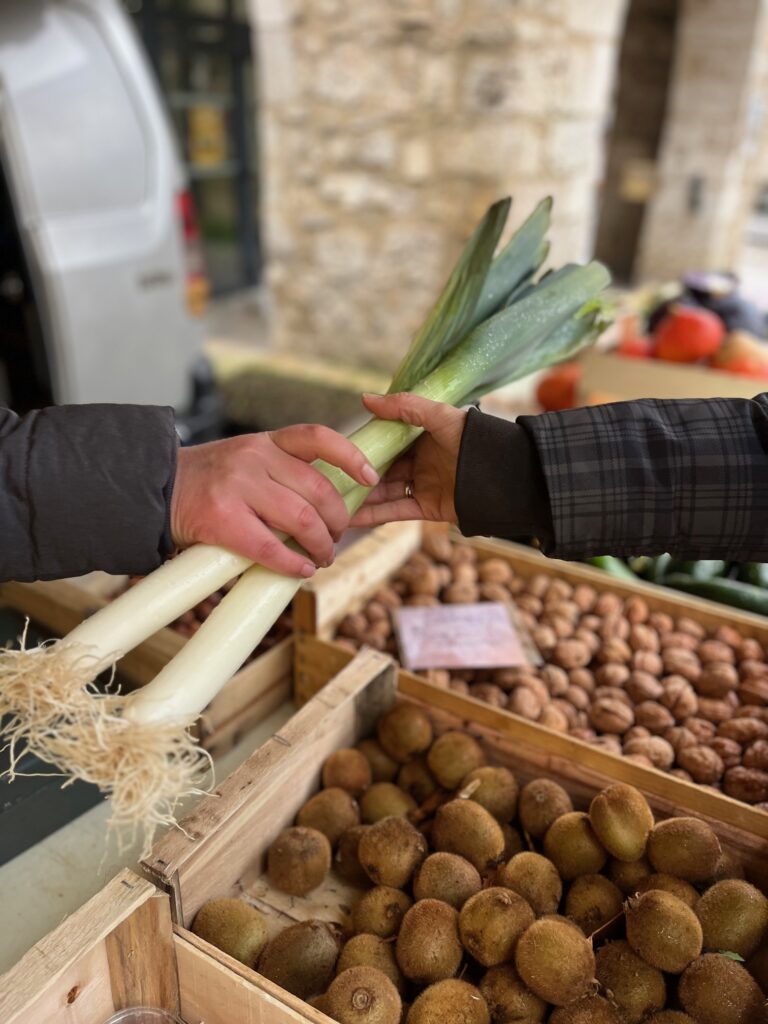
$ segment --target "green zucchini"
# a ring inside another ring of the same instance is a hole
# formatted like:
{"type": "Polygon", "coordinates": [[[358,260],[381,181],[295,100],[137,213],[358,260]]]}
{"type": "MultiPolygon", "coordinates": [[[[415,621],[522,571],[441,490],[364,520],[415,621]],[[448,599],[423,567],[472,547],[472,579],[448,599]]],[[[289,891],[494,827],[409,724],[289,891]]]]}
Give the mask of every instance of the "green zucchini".
{"type": "Polygon", "coordinates": [[[701,560],[684,562],[675,567],[672,571],[688,575],[695,579],[702,580],[708,580],[725,576],[728,569],[729,563],[723,560],[717,559],[712,560],[701,560]]]}
{"type": "Polygon", "coordinates": [[[768,563],[758,562],[749,562],[741,565],[739,569],[738,579],[744,582],[763,588],[768,588],[768,563]]]}
{"type": "Polygon", "coordinates": [[[762,615],[768,615],[768,592],[757,586],[739,581],[722,578],[715,578],[707,580],[696,579],[689,575],[676,573],[668,575],[663,581],[665,586],[713,601],[762,615]]]}
{"type": "Polygon", "coordinates": [[[652,582],[659,583],[670,569],[673,559],[669,553],[665,553],[654,558],[647,577],[652,582]]]}
{"type": "Polygon", "coordinates": [[[606,555],[607,556],[598,556],[588,559],[589,564],[601,569],[614,577],[637,582],[636,576],[623,560],[615,557],[606,555]]]}

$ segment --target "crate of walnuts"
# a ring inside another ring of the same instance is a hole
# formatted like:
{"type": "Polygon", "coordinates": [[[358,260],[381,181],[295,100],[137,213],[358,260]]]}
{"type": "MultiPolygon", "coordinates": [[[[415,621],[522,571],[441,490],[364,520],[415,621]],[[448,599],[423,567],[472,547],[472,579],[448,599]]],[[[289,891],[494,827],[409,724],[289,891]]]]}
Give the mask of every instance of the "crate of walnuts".
{"type": "Polygon", "coordinates": [[[397,655],[392,614],[401,606],[484,601],[512,601],[543,657],[543,666],[453,673],[431,669],[427,678],[455,693],[482,700],[552,730],[759,807],[768,809],[768,620],[641,582],[618,580],[587,566],[547,559],[529,548],[504,542],[460,539],[444,530],[408,524],[402,533],[390,525],[346,551],[331,569],[302,590],[295,606],[296,627],[354,650],[366,645],[397,655]],[[344,585],[345,578],[365,582],[355,589],[344,585]],[[383,554],[389,545],[393,551],[387,567],[383,554]]]}
{"type": "MultiPolygon", "coordinates": [[[[197,953],[197,998],[202,998],[213,970],[230,972],[240,982],[228,1005],[229,1019],[349,1024],[542,1024],[764,1024],[768,981],[768,878],[763,839],[703,814],[694,816],[668,799],[575,762],[558,758],[508,732],[509,715],[484,704],[475,719],[457,696],[395,670],[389,658],[368,648],[327,681],[337,653],[319,640],[299,638],[299,670],[318,691],[284,728],[158,845],[144,867],[169,891],[176,918],[182,987],[197,953]],[[280,1000],[287,1016],[269,1015],[269,1000],[280,1000]]],[[[194,995],[181,1009],[186,1020],[202,1016],[194,995]]]]}

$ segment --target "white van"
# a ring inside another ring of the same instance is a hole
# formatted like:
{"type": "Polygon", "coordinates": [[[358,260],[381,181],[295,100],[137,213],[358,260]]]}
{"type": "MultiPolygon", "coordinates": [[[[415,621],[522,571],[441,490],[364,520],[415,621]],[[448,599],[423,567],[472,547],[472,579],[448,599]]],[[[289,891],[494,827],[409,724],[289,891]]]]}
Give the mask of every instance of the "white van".
{"type": "Polygon", "coordinates": [[[0,4],[0,403],[23,409],[50,403],[127,402],[174,405],[186,436],[206,437],[215,408],[210,374],[203,356],[202,310],[208,293],[193,207],[165,109],[133,26],[117,0],[26,0],[0,4]]]}

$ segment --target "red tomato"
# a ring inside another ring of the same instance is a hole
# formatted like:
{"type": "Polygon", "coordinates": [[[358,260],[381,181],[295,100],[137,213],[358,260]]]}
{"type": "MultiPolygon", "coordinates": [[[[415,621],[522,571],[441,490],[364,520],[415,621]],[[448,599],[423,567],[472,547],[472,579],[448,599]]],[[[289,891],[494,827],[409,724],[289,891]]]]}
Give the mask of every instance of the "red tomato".
{"type": "Polygon", "coordinates": [[[654,345],[652,339],[648,337],[639,335],[624,337],[615,350],[623,356],[634,358],[650,358],[654,352],[654,345]]]}
{"type": "Polygon", "coordinates": [[[718,316],[707,310],[680,305],[673,305],[654,331],[655,353],[658,358],[675,362],[695,362],[711,357],[721,345],[725,335],[725,326],[718,316]]]}
{"type": "Polygon", "coordinates": [[[537,399],[541,407],[548,412],[561,410],[576,407],[576,387],[582,376],[582,367],[577,363],[565,363],[555,368],[542,378],[537,388],[537,399]]]}

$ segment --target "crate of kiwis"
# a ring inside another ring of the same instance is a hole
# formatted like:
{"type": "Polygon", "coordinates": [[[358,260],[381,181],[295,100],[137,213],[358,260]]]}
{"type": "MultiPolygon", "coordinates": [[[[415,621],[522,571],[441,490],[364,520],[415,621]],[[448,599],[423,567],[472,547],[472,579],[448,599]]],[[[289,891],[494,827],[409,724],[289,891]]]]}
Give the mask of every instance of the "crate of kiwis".
{"type": "MultiPolygon", "coordinates": [[[[358,653],[270,740],[160,843],[144,866],[171,895],[182,943],[237,975],[241,984],[229,1018],[379,1024],[765,1024],[768,983],[768,871],[764,839],[584,766],[552,757],[492,724],[497,711],[461,718],[432,701],[428,684],[409,685],[385,655],[369,649],[358,653]],[[288,1016],[268,1016],[268,1000],[279,1000],[288,1016]]],[[[322,641],[298,637],[300,656],[315,663],[322,659],[322,641]]]]}
{"type": "Polygon", "coordinates": [[[411,523],[397,545],[396,526],[386,527],[341,555],[334,567],[307,586],[295,609],[300,628],[352,650],[368,645],[397,656],[393,619],[398,607],[501,600],[515,605],[543,659],[542,665],[459,672],[432,670],[425,675],[436,685],[492,705],[593,746],[712,789],[736,800],[768,810],[768,620],[644,583],[618,580],[590,567],[548,559],[521,545],[490,541],[467,541],[430,526],[419,536],[411,523]],[[346,607],[338,602],[345,576],[351,582],[346,607]],[[394,551],[387,569],[381,552],[389,545],[394,551]]]}

